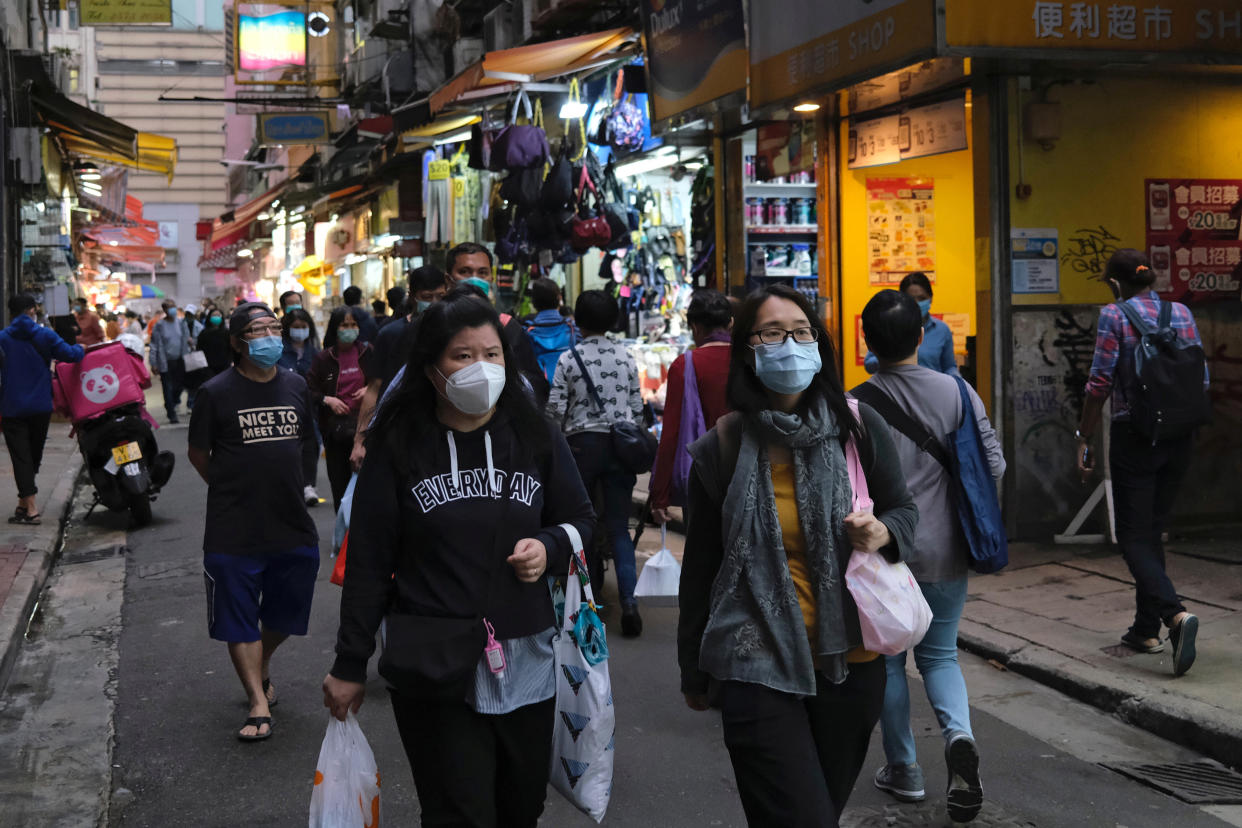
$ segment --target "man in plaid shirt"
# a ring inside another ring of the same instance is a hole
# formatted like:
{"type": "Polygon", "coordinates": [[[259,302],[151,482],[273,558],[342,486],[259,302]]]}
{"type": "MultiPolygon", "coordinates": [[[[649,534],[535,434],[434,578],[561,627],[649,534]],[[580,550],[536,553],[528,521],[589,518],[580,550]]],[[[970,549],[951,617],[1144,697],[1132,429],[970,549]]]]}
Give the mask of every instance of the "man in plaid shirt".
{"type": "MultiPolygon", "coordinates": [[[[1109,461],[1112,477],[1117,541],[1136,583],[1136,613],[1134,623],[1121,639],[1125,645],[1141,653],[1161,653],[1165,648],[1158,635],[1162,621],[1169,629],[1169,640],[1173,647],[1173,675],[1182,676],[1194,662],[1198,618],[1187,612],[1166,572],[1162,536],[1173,502],[1188,468],[1193,435],[1151,440],[1131,427],[1129,400],[1139,394],[1133,356],[1140,336],[1118,305],[1112,303],[1101,310],[1097,339],[1077,441],[1077,465],[1084,478],[1095,468],[1089,442],[1099,424],[1105,400],[1112,394],[1109,461]]],[[[1104,276],[1124,303],[1137,310],[1144,322],[1155,329],[1162,301],[1152,288],[1155,276],[1142,252],[1123,248],[1110,257],[1104,276]]],[[[1183,304],[1172,303],[1171,325],[1180,340],[1201,344],[1193,316],[1183,304]]]]}

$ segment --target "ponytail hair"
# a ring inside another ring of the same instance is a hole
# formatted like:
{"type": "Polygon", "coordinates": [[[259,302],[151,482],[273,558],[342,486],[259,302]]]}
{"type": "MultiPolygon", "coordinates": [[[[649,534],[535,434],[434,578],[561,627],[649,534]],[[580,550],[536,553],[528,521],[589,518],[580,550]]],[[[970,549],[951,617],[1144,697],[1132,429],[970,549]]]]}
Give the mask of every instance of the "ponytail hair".
{"type": "Polygon", "coordinates": [[[1150,267],[1147,256],[1141,251],[1131,248],[1123,248],[1116,251],[1110,258],[1106,266],[1104,275],[1106,279],[1113,279],[1131,286],[1142,288],[1149,287],[1154,283],[1156,274],[1150,267]]]}

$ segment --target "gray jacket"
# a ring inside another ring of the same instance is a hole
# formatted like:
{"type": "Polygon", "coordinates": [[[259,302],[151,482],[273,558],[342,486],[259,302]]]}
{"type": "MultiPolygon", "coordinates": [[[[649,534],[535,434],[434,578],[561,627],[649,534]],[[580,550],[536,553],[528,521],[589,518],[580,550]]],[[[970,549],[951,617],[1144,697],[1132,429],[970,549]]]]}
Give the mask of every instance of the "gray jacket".
{"type": "Polygon", "coordinates": [[[169,320],[165,317],[154,325],[150,340],[150,365],[158,374],[168,371],[168,361],[176,359],[183,359],[191,350],[189,329],[182,319],[169,320]]]}
{"type": "MultiPolygon", "coordinates": [[[[914,553],[907,563],[918,581],[930,583],[961,579],[967,576],[968,549],[958,523],[951,497],[949,474],[937,460],[895,429],[890,429],[908,485],[918,507],[919,521],[914,541],[914,553]]],[[[948,447],[946,436],[961,424],[962,416],[960,393],[955,378],[917,365],[896,365],[882,368],[867,381],[890,396],[902,409],[948,447]]],[[[968,388],[993,479],[1000,480],[1006,467],[999,441],[988,419],[983,403],[973,389],[968,388]]]]}

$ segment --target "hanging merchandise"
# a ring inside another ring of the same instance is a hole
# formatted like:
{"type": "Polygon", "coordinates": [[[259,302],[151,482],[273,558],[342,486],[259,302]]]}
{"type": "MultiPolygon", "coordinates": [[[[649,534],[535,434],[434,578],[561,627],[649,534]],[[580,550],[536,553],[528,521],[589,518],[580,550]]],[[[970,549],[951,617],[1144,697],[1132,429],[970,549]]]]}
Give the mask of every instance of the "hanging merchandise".
{"type": "Polygon", "coordinates": [[[494,171],[517,170],[543,166],[549,158],[551,153],[546,134],[543,128],[541,106],[535,113],[523,88],[515,98],[508,125],[495,136],[491,148],[490,168],[494,171]],[[524,103],[528,124],[518,124],[518,107],[524,103]]]}
{"type": "Polygon", "coordinates": [[[485,106],[482,113],[482,121],[472,126],[468,148],[469,158],[469,166],[477,170],[491,170],[491,163],[492,145],[498,130],[491,125],[489,111],[485,106]]]}
{"type": "Polygon", "coordinates": [[[581,174],[579,182],[578,215],[572,222],[572,234],[571,243],[576,251],[583,254],[592,247],[606,248],[612,240],[613,232],[607,220],[599,214],[600,200],[595,186],[584,167],[581,174]],[[595,210],[587,206],[588,191],[595,200],[595,210]]]}
{"type": "Polygon", "coordinates": [[[715,187],[714,180],[714,170],[710,165],[706,165],[697,172],[691,191],[691,237],[693,241],[691,273],[698,285],[714,288],[717,284],[715,246],[716,230],[714,204],[715,187]]]}

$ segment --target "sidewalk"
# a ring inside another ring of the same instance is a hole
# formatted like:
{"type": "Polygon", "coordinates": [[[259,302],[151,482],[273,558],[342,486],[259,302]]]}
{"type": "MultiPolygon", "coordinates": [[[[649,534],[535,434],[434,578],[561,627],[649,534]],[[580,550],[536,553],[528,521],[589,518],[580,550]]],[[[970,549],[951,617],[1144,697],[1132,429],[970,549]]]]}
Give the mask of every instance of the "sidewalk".
{"type": "Polygon", "coordinates": [[[69,437],[70,425],[53,421],[49,432],[41,468],[37,478],[39,507],[42,515],[41,526],[9,525],[7,518],[17,503],[17,491],[7,451],[0,460],[0,512],[4,519],[0,524],[0,691],[5,687],[27,625],[49,573],[62,538],[64,521],[71,503],[75,484],[81,468],[81,458],[75,440],[69,437]]]}
{"type": "MultiPolygon", "coordinates": [[[[1135,607],[1133,582],[1119,553],[1112,548],[1020,543],[1010,545],[1010,566],[997,575],[971,576],[968,599],[959,630],[959,647],[991,661],[999,669],[1011,670],[1115,715],[1126,722],[1232,766],[1242,766],[1242,534],[1234,527],[1175,534],[1166,547],[1167,569],[1187,609],[1200,618],[1196,664],[1183,678],[1172,677],[1170,643],[1161,655],[1136,654],[1119,643],[1132,621],[1135,607]]],[[[660,530],[647,526],[636,553],[640,564],[660,548],[660,530]]],[[[683,543],[680,520],[670,521],[668,547],[680,561],[683,543]]],[[[646,502],[646,478],[640,478],[633,497],[636,508],[646,502]]]]}

